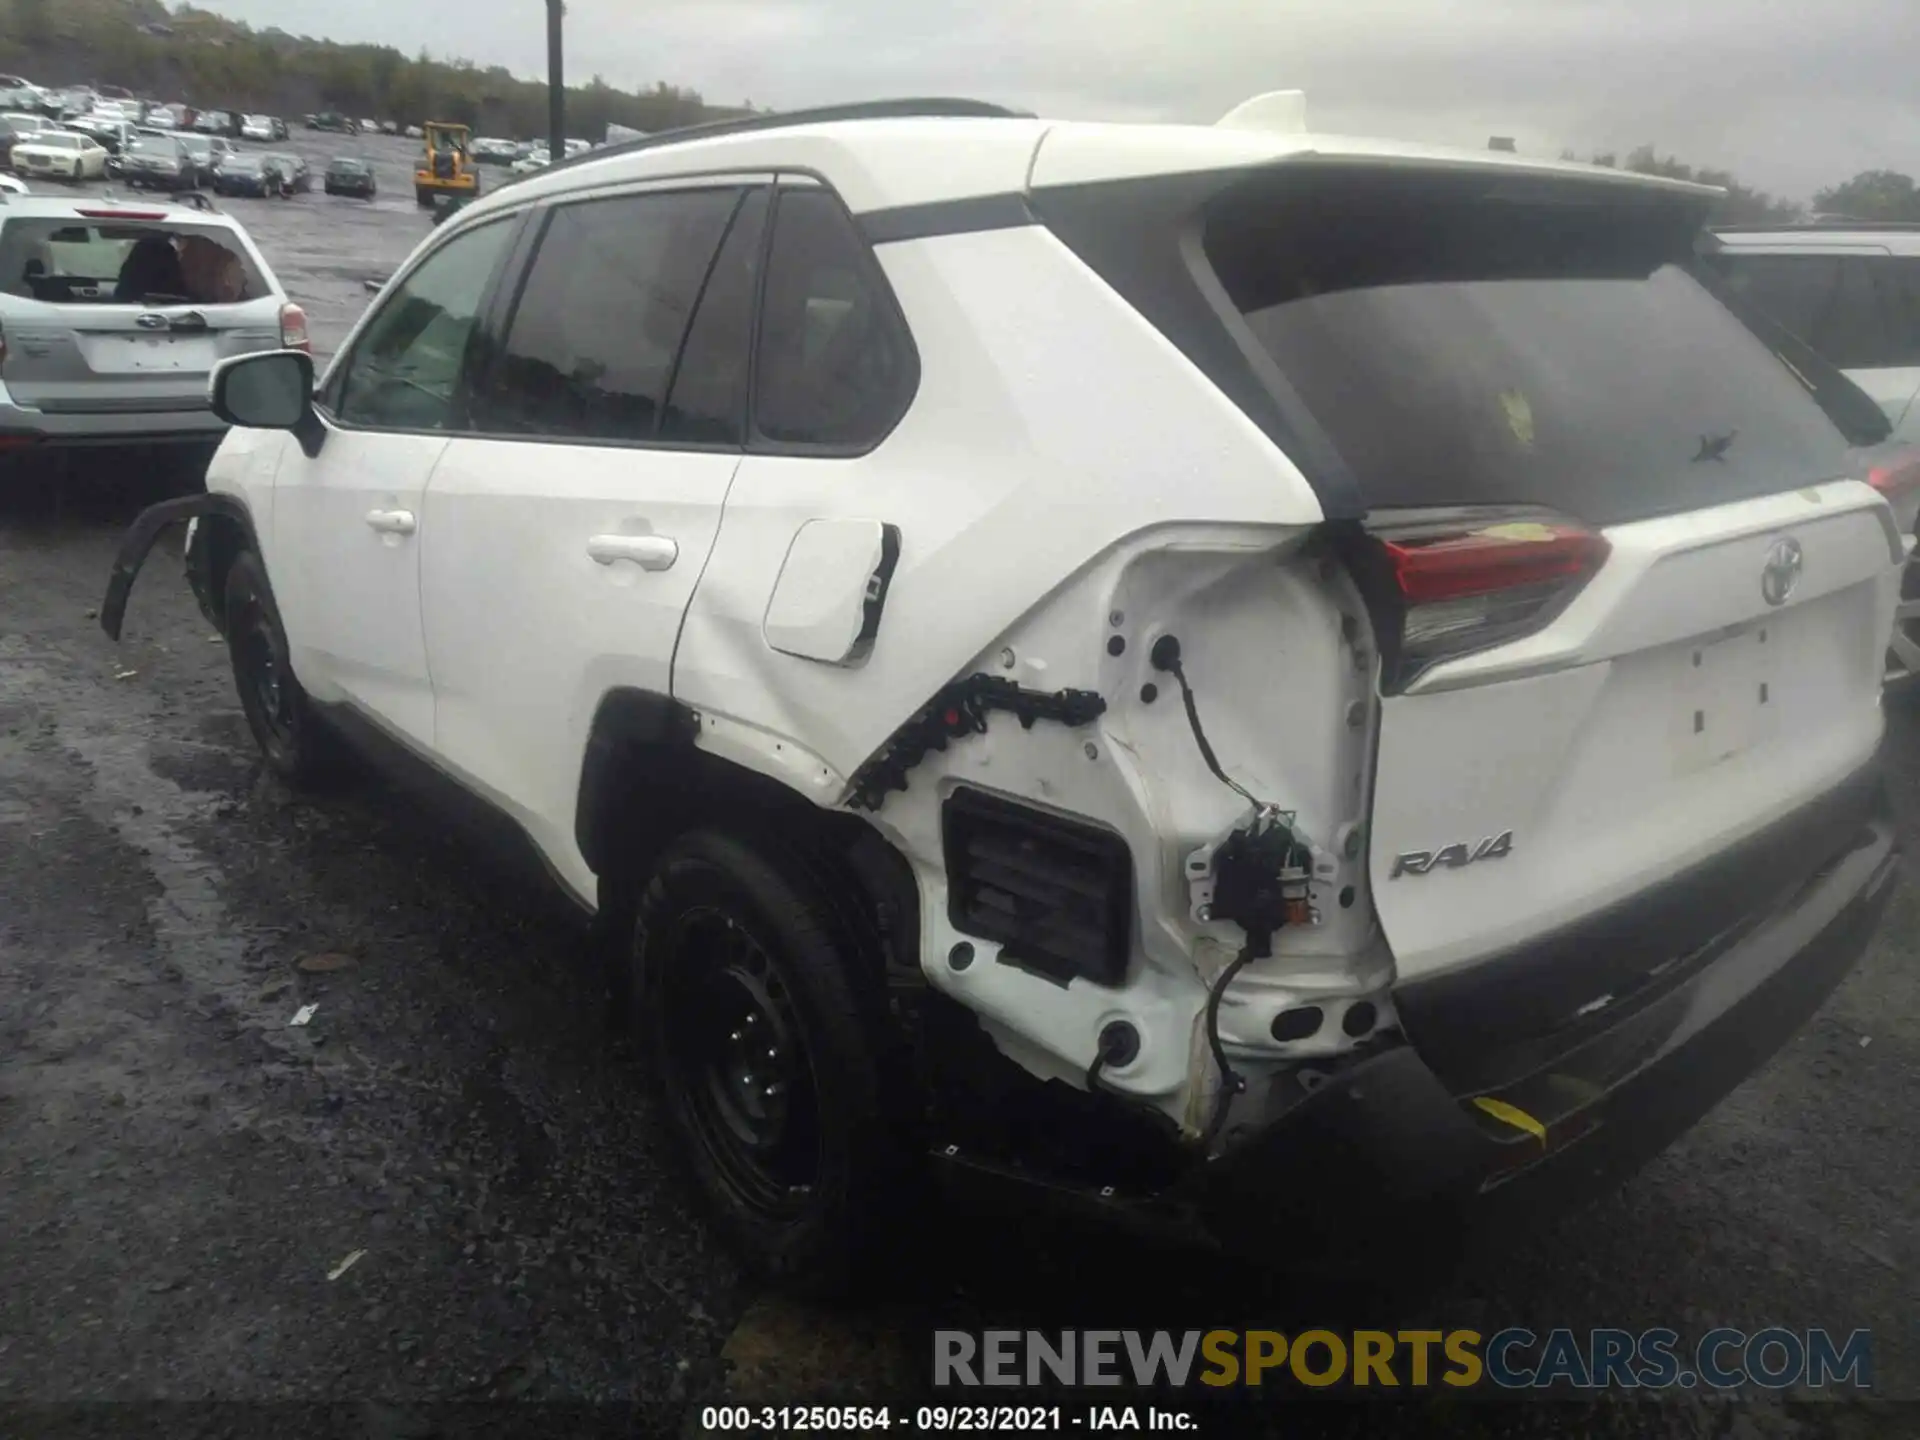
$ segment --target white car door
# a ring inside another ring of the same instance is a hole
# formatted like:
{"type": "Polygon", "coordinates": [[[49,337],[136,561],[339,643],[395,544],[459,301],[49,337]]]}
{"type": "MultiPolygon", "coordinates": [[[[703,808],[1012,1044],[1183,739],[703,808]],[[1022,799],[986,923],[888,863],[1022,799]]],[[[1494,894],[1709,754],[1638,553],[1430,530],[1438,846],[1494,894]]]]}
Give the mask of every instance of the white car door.
{"type": "Polygon", "coordinates": [[[386,290],[332,368],[317,403],[324,431],[316,447],[290,446],[277,478],[273,521],[279,565],[271,578],[286,628],[294,671],[316,702],[348,704],[415,745],[432,746],[433,698],[427,670],[420,604],[421,515],[425,488],[454,425],[465,358],[484,300],[516,226],[511,218],[466,230],[437,247],[386,290]]]}
{"type": "Polygon", "coordinates": [[[454,437],[433,476],[426,499],[422,584],[427,654],[436,699],[437,759],[520,823],[568,883],[588,897],[594,882],[573,840],[581,762],[598,703],[612,689],[671,694],[673,658],[682,619],[715,538],[741,452],[753,297],[767,198],[761,181],[732,175],[720,181],[647,185],[554,205],[539,219],[517,301],[500,309],[493,361],[473,383],[472,432],[454,437]]]}

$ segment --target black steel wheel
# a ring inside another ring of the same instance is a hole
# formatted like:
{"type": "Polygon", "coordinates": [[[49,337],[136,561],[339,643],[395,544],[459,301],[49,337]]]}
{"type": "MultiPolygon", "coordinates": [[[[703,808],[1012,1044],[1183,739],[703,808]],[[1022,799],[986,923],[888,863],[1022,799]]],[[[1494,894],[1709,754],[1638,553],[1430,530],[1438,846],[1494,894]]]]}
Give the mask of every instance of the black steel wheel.
{"type": "Polygon", "coordinates": [[[715,831],[682,836],[664,854],[632,913],[628,1002],[668,1124],[714,1217],[751,1267],[785,1288],[813,1295],[844,1293],[870,1282],[891,1241],[901,1181],[910,1173],[907,1148],[888,1119],[881,1076],[881,984],[838,923],[820,880],[774,846],[715,831]]]}
{"type": "Polygon", "coordinates": [[[705,1158],[742,1204],[767,1219],[789,1218],[803,1210],[819,1176],[821,1156],[816,1091],[799,1015],[763,939],[721,907],[697,905],[674,916],[670,947],[696,961],[669,968],[662,976],[662,1004],[678,1018],[664,1041],[682,1121],[705,1158]]]}
{"type": "Polygon", "coordinates": [[[338,743],[316,713],[291,668],[286,636],[260,561],[252,551],[242,551],[231,564],[224,593],[225,630],[238,696],[250,729],[269,767],[287,783],[309,789],[334,781],[342,770],[338,743]]]}

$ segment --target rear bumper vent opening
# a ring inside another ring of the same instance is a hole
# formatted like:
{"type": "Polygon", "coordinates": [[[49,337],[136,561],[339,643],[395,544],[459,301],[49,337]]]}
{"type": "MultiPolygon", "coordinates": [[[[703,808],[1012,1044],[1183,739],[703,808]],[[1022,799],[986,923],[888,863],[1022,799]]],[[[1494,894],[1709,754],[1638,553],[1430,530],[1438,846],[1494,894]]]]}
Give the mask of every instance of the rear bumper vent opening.
{"type": "Polygon", "coordinates": [[[942,820],[950,923],[958,930],[1000,944],[1004,959],[1064,984],[1080,977],[1113,987],[1124,983],[1130,951],[1133,878],[1130,852],[1119,834],[1082,822],[1067,819],[964,787],[944,802],[942,820]]]}

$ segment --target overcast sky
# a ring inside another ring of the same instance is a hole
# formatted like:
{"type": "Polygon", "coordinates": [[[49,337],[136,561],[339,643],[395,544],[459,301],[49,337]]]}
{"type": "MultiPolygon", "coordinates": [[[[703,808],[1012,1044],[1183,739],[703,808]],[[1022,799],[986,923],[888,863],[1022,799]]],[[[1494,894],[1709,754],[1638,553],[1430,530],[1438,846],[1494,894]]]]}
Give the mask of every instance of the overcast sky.
{"type": "MultiPolygon", "coordinates": [[[[627,89],[663,81],[692,87],[713,102],[785,107],[894,95],[964,94],[1067,117],[1213,119],[1248,95],[1277,88],[1304,88],[1314,129],[1480,145],[1492,134],[1514,135],[1523,151],[1627,149],[1648,141],[1693,163],[1728,167],[1748,183],[1804,200],[1817,188],[1874,167],[1920,173],[1920,4],[1915,0],[1836,0],[1796,6],[1762,0],[568,0],[569,79],[585,81],[595,73],[627,89]]],[[[347,41],[373,41],[544,74],[544,0],[200,0],[203,5],[251,23],[347,41]]]]}

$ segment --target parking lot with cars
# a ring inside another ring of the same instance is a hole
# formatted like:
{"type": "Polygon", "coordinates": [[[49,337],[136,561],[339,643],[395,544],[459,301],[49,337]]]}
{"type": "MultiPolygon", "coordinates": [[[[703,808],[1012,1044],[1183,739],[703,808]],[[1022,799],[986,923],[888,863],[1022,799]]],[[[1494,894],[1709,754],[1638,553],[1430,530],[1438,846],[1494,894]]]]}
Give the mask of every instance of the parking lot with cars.
{"type": "MultiPolygon", "coordinates": [[[[628,1404],[670,1425],[721,1393],[798,1401],[834,1384],[874,1394],[920,1367],[926,1326],[1383,1328],[1870,1328],[1877,1395],[1771,1396],[1739,1421],[1760,1434],[1902,1434],[1897,1399],[1920,1400],[1911,1304],[1920,1257],[1920,1122],[1908,1100],[1920,1078],[1913,893],[1903,887],[1859,970],[1784,1053],[1622,1192],[1478,1258],[1469,1274],[1396,1293],[1337,1292],[1065,1225],[1044,1227],[973,1207],[926,1210],[921,1258],[886,1300],[852,1311],[808,1310],[755,1293],[695,1215],[571,917],[430,821],[408,794],[370,778],[325,805],[294,798],[262,775],[235,697],[224,648],[195,608],[168,551],[142,577],[122,644],[99,633],[99,599],[125,524],[160,482],[137,457],[18,468],[0,487],[0,1187],[12,1214],[0,1234],[0,1399],[378,1397],[401,1404],[503,1396],[628,1404]]],[[[320,174],[341,153],[372,161],[379,198],[226,199],[308,317],[316,352],[334,350],[380,279],[429,231],[410,185],[417,141],[295,133],[288,143],[320,174]]],[[[1920,819],[1920,713],[1892,701],[1886,751],[1910,848],[1920,819]]],[[[1640,1433],[1646,1415],[1620,1398],[1560,1408],[1525,1433],[1640,1433]]],[[[1730,1417],[1708,1396],[1654,1401],[1661,1434],[1729,1434],[1730,1417]]],[[[1355,1433],[1437,1433],[1433,1414],[1352,1417],[1355,1433]]],[[[1449,1417],[1452,1433],[1513,1433],[1499,1413],[1449,1417]]],[[[1276,1229],[1271,1258],[1284,1277],[1290,1237],[1276,1229]]]]}

